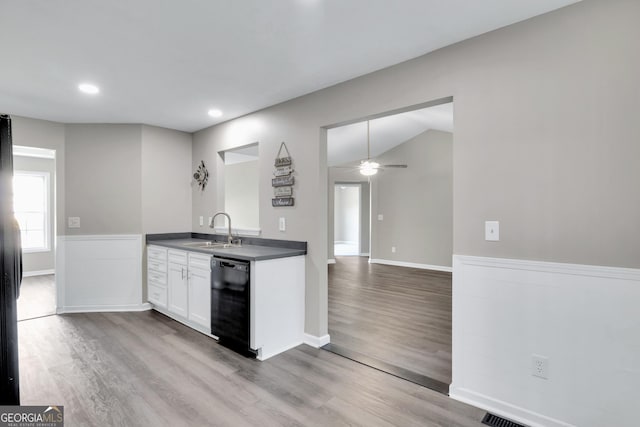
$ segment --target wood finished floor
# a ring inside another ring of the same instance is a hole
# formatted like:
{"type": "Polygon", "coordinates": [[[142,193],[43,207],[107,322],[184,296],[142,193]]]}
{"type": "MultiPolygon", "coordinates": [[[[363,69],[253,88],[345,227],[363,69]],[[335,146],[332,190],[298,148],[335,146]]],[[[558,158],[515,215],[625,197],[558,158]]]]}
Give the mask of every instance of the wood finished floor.
{"type": "Polygon", "coordinates": [[[54,275],[43,275],[23,278],[20,289],[20,296],[17,301],[17,315],[19,321],[48,315],[55,314],[56,310],[55,283],[54,275]]]}
{"type": "Polygon", "coordinates": [[[263,362],[244,358],[219,345],[213,340],[153,311],[133,313],[98,313],[58,315],[19,322],[21,396],[23,405],[64,405],[66,426],[297,426],[317,425],[328,426],[356,425],[369,426],[479,426],[484,412],[427,389],[367,367],[328,352],[303,345],[263,362]]]}
{"type": "Polygon", "coordinates": [[[367,263],[368,257],[336,257],[336,264],[329,265],[329,331],[331,343],[447,384],[451,384],[451,273],[367,263]]]}

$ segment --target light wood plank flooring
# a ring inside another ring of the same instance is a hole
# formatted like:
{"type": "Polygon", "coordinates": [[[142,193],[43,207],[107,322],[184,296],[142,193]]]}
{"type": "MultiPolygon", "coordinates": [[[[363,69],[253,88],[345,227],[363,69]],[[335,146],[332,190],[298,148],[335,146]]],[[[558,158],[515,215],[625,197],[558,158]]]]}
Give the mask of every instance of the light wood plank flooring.
{"type": "Polygon", "coordinates": [[[303,345],[264,362],[244,358],[219,345],[214,341],[154,311],[134,313],[98,313],[61,315],[28,320],[19,323],[21,404],[64,405],[67,426],[246,426],[315,425],[332,426],[351,425],[374,426],[479,426],[484,412],[422,387],[375,370],[328,352],[303,345]]]}
{"type": "Polygon", "coordinates": [[[20,296],[17,301],[17,309],[18,321],[32,318],[55,314],[56,307],[54,275],[43,275],[23,278],[20,289],[20,296]]]}
{"type": "Polygon", "coordinates": [[[367,263],[368,257],[336,257],[336,264],[329,265],[329,331],[332,345],[336,345],[398,367],[436,380],[446,384],[451,384],[451,273],[367,263]]]}

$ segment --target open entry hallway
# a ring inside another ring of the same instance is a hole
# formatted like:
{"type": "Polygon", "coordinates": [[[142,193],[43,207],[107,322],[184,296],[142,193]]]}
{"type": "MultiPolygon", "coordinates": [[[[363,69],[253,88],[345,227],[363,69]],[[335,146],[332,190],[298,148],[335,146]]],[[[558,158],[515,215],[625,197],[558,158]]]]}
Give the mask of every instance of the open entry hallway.
{"type": "Polygon", "coordinates": [[[409,379],[424,376],[436,381],[434,389],[446,393],[451,382],[451,273],[375,264],[368,264],[368,257],[338,257],[335,264],[329,265],[329,330],[331,344],[352,354],[364,356],[363,362],[371,365],[383,370],[392,369],[394,374],[409,379]]]}

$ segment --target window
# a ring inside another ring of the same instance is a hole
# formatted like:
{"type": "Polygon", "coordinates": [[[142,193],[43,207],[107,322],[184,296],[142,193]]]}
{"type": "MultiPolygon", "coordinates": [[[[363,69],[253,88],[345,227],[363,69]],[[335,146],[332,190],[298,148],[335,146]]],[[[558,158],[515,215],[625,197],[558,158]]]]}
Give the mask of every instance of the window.
{"type": "Polygon", "coordinates": [[[49,233],[50,224],[49,219],[49,172],[32,172],[16,171],[14,174],[13,184],[14,192],[14,210],[15,216],[19,223],[21,231],[22,247],[24,252],[41,252],[50,250],[49,233]]]}

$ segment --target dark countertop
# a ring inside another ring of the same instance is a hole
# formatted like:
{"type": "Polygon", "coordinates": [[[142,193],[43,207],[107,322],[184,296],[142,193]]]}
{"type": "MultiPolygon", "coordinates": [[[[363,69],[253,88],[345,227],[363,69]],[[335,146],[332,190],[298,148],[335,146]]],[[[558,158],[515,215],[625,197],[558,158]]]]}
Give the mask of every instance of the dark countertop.
{"type": "Polygon", "coordinates": [[[208,241],[225,241],[213,235],[208,239],[189,237],[183,235],[177,238],[157,239],[148,234],[147,239],[147,244],[151,244],[176,249],[206,254],[221,257],[253,261],[258,261],[288,257],[306,255],[306,243],[303,247],[282,247],[285,241],[276,241],[280,248],[268,244],[275,241],[265,239],[264,240],[265,245],[255,244],[260,242],[261,239],[252,238],[250,242],[237,246],[226,248],[221,247],[209,248],[203,248],[191,246],[187,244],[208,241]]]}

